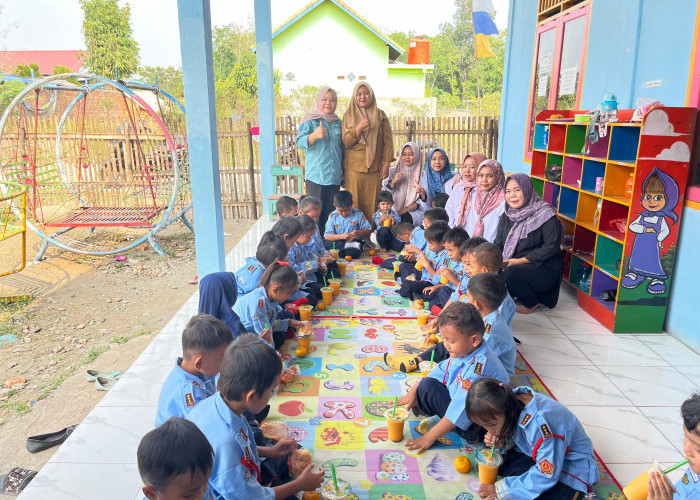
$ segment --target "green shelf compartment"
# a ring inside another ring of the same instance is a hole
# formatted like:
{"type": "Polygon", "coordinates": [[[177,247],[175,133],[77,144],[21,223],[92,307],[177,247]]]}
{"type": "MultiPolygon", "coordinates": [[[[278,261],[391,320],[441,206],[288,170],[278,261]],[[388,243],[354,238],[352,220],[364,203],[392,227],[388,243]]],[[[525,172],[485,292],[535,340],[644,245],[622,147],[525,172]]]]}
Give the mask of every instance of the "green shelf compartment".
{"type": "Polygon", "coordinates": [[[590,295],[590,289],[587,289],[582,283],[582,279],[588,274],[592,273],[593,267],[575,255],[572,255],[571,260],[569,276],[569,283],[587,295],[590,295]]]}
{"type": "Polygon", "coordinates": [[[565,154],[582,155],[582,151],[586,138],[586,132],[587,128],[584,126],[568,126],[566,134],[565,154]]]}
{"type": "Polygon", "coordinates": [[[603,235],[598,235],[595,256],[595,265],[610,275],[618,279],[619,279],[620,269],[623,250],[623,246],[622,244],[603,235]]]}
{"type": "Polygon", "coordinates": [[[541,179],[535,178],[531,178],[532,183],[535,191],[540,197],[543,197],[544,187],[544,183],[546,182],[541,179]]]}

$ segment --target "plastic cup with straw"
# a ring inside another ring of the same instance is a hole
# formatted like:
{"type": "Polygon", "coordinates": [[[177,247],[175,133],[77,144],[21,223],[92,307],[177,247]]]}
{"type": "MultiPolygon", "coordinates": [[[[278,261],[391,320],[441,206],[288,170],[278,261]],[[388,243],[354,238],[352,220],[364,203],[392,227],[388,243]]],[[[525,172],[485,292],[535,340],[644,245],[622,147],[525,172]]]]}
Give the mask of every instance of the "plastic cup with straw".
{"type": "Polygon", "coordinates": [[[398,396],[395,396],[395,400],[394,402],[392,416],[395,416],[396,414],[396,410],[398,398],[398,396]]]}
{"type": "Polygon", "coordinates": [[[337,480],[337,477],[335,467],[333,463],[331,463],[331,467],[333,480],[334,482],[335,492],[338,493],[339,491],[337,480]]]}
{"type": "Polygon", "coordinates": [[[431,353],[430,366],[431,370],[432,370],[434,362],[435,349],[433,349],[431,353]]]}

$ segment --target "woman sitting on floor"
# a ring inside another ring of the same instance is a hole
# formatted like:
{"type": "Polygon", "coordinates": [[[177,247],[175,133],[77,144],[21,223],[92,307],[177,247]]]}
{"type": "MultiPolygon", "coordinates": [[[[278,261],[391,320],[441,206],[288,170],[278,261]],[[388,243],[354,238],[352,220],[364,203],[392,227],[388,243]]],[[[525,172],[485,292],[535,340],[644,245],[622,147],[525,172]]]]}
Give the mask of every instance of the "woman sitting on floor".
{"type": "Polygon", "coordinates": [[[402,222],[409,222],[417,226],[422,225],[425,205],[419,202],[420,185],[422,172],[421,163],[421,152],[419,146],[414,142],[408,142],[403,146],[400,157],[395,167],[390,167],[388,176],[383,182],[382,189],[391,193],[394,201],[393,208],[401,218],[402,222]]]}

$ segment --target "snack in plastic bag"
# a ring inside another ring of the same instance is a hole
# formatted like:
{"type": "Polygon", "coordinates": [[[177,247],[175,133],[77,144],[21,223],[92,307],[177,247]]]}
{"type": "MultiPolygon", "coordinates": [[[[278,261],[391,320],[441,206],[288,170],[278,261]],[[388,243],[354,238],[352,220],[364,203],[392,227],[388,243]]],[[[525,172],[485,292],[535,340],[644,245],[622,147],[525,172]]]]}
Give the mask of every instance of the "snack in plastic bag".
{"type": "Polygon", "coordinates": [[[312,463],[312,457],[310,451],[304,448],[294,450],[288,459],[288,464],[290,476],[295,477],[299,477],[306,467],[312,463]]]}
{"type": "Polygon", "coordinates": [[[264,436],[275,441],[278,441],[286,437],[287,437],[287,426],[284,422],[280,420],[273,420],[265,420],[260,424],[260,428],[264,436]]]}

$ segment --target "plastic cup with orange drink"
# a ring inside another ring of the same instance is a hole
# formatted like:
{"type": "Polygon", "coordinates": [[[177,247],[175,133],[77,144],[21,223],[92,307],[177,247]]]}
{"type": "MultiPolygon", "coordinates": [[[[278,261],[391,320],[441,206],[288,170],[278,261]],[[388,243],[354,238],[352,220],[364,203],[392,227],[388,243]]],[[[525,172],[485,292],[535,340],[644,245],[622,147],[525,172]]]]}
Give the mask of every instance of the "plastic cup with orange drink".
{"type": "Polygon", "coordinates": [[[383,222],[383,226],[387,228],[389,228],[391,225],[391,220],[389,219],[385,219],[383,222]]]}
{"type": "Polygon", "coordinates": [[[322,295],[322,299],[324,303],[326,306],[330,306],[332,302],[333,291],[333,287],[327,286],[329,287],[325,287],[321,288],[322,295]]]}
{"type": "Polygon", "coordinates": [[[417,313],[417,323],[419,327],[427,324],[430,316],[430,312],[426,310],[419,310],[417,313]]]}
{"type": "Polygon", "coordinates": [[[339,251],[335,249],[330,249],[329,252],[333,258],[334,260],[338,260],[339,252],[339,251]]]}
{"type": "Polygon", "coordinates": [[[440,279],[440,283],[445,285],[449,283],[449,279],[444,275],[442,275],[440,279]]]}
{"type": "Polygon", "coordinates": [[[389,439],[394,442],[401,442],[404,438],[404,423],[408,417],[408,413],[405,408],[396,408],[394,413],[394,409],[393,407],[386,410],[385,415],[387,419],[388,433],[389,439]]]}
{"type": "Polygon", "coordinates": [[[655,463],[632,481],[623,489],[623,493],[628,500],[646,500],[648,493],[649,472],[652,471],[656,472],[665,476],[665,472],[662,472],[655,460],[655,463]]]}
{"type": "Polygon", "coordinates": [[[418,271],[422,271],[424,267],[420,262],[416,262],[415,265],[415,269],[418,271]]]}
{"type": "Polygon", "coordinates": [[[337,278],[332,279],[328,280],[328,282],[330,286],[333,290],[333,296],[337,296],[340,294],[341,280],[337,278]]]}
{"type": "Polygon", "coordinates": [[[431,361],[421,361],[419,364],[419,368],[421,372],[421,376],[424,378],[428,376],[432,370],[431,365],[431,361]]]}
{"type": "Polygon", "coordinates": [[[343,260],[342,261],[338,261],[337,263],[341,277],[344,277],[346,273],[347,266],[347,262],[343,260]]]}
{"type": "Polygon", "coordinates": [[[503,461],[501,454],[495,450],[491,453],[489,449],[481,449],[476,451],[476,457],[478,465],[479,480],[480,484],[495,484],[498,474],[498,469],[503,461]]]}
{"type": "Polygon", "coordinates": [[[310,321],[311,317],[311,313],[313,308],[313,306],[306,304],[299,306],[299,310],[300,320],[303,321],[310,321]]]}
{"type": "Polygon", "coordinates": [[[393,267],[394,273],[399,273],[400,269],[399,271],[400,264],[398,260],[397,258],[397,260],[393,262],[393,267]]]}

